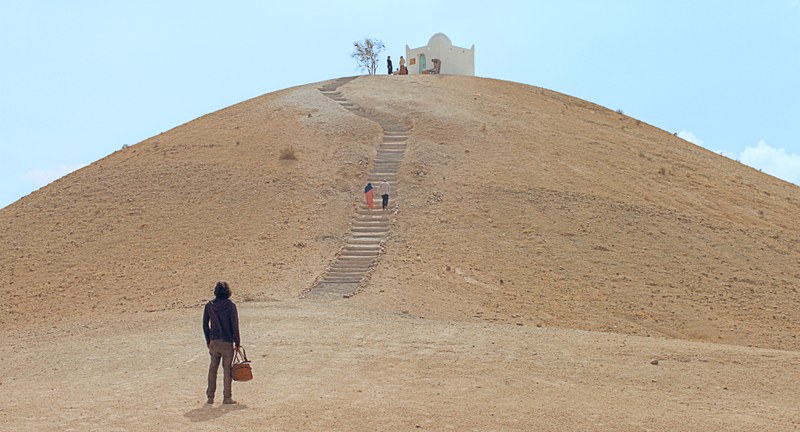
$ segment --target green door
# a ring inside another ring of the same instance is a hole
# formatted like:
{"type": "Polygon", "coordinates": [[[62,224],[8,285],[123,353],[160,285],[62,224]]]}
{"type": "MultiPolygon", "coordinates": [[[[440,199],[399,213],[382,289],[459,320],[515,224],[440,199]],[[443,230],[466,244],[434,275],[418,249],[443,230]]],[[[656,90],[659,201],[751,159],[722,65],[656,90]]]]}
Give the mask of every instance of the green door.
{"type": "Polygon", "coordinates": [[[420,54],[419,57],[419,74],[422,74],[425,69],[426,71],[426,57],[424,54],[420,54]]]}

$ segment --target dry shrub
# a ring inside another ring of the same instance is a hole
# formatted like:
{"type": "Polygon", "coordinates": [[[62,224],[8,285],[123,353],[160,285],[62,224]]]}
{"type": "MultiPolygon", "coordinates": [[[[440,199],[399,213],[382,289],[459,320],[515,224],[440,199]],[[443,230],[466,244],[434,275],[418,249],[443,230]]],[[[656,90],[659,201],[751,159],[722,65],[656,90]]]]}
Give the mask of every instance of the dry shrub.
{"type": "Polygon", "coordinates": [[[279,156],[280,160],[296,160],[297,158],[296,153],[293,147],[289,146],[280,150],[280,154],[279,156]]]}

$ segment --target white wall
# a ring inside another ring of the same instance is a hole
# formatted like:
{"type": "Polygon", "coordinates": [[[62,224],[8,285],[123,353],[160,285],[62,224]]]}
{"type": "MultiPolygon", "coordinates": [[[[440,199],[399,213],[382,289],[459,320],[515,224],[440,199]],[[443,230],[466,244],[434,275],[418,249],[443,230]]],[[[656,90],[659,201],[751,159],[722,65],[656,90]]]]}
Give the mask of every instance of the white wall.
{"type": "Polygon", "coordinates": [[[442,61],[441,74],[462,75],[474,76],[474,44],[470,49],[454,46],[446,35],[438,33],[431,37],[427,46],[411,49],[406,44],[406,66],[409,70],[409,74],[420,74],[420,55],[424,54],[426,58],[426,64],[425,69],[433,69],[433,64],[432,59],[437,58],[442,61]],[[411,65],[411,59],[415,59],[415,64],[411,65]]]}

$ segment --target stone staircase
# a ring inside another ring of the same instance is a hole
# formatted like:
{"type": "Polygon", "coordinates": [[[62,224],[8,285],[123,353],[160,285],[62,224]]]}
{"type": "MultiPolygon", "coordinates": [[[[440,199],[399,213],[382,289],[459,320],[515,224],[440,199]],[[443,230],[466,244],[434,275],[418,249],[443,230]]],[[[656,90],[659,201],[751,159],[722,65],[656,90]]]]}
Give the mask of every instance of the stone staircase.
{"type": "Polygon", "coordinates": [[[378,258],[383,251],[390,228],[390,218],[397,206],[397,173],[404,156],[407,141],[412,129],[395,119],[372,114],[346,99],[337,89],[356,77],[348,77],[332,81],[318,89],[326,96],[337,102],[345,109],[355,114],[376,122],[383,128],[384,134],[366,181],[372,183],[375,190],[375,208],[371,210],[367,208],[363,195],[351,223],[345,242],[323,274],[319,276],[313,286],[302,295],[306,298],[347,298],[353,295],[368,282],[372,271],[377,264],[378,258]],[[387,210],[381,210],[381,200],[378,190],[380,184],[385,179],[390,185],[390,201],[387,210]]]}

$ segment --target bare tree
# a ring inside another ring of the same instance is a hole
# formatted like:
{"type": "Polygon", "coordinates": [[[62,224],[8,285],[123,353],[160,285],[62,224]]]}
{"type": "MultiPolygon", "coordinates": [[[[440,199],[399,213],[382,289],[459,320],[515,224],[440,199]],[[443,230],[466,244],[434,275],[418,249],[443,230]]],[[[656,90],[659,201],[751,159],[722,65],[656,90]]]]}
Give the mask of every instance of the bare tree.
{"type": "Polygon", "coordinates": [[[360,41],[353,42],[354,50],[351,56],[357,61],[359,68],[367,70],[370,75],[375,74],[378,66],[379,54],[383,51],[385,47],[383,42],[376,39],[372,39],[367,37],[360,41]]]}

